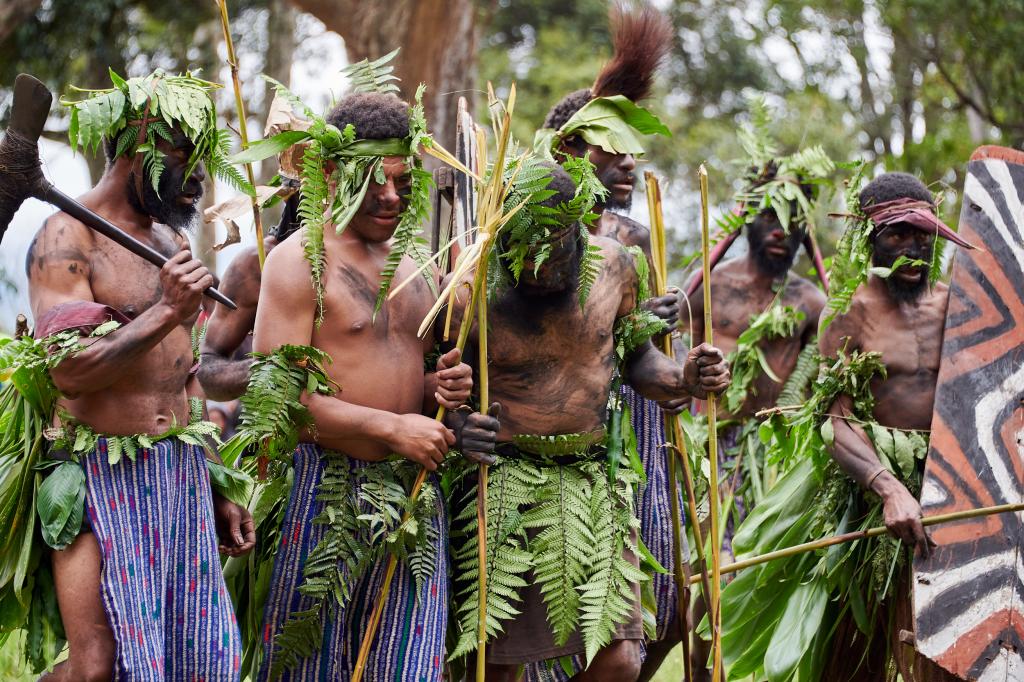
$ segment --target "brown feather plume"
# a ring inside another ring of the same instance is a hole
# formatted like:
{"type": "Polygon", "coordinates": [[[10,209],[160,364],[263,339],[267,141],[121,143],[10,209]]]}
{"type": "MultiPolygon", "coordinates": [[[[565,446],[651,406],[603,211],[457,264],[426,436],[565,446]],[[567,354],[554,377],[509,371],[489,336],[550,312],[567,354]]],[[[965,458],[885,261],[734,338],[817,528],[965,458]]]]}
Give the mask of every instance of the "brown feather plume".
{"type": "Polygon", "coordinates": [[[659,11],[645,2],[641,8],[632,9],[617,2],[610,9],[610,26],[614,50],[612,59],[604,65],[591,88],[591,97],[622,95],[635,102],[648,97],[652,89],[655,74],[670,50],[673,31],[670,21],[659,11]]]}

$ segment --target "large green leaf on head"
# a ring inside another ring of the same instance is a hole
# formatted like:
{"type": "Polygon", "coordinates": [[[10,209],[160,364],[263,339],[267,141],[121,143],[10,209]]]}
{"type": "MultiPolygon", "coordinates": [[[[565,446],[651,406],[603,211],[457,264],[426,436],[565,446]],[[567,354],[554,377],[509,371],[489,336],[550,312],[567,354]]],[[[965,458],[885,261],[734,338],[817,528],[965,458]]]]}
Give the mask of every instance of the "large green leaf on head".
{"type": "Polygon", "coordinates": [[[671,136],[671,132],[655,115],[621,95],[593,98],[572,116],[556,133],[540,132],[535,140],[535,148],[547,150],[548,155],[560,141],[577,134],[581,136],[590,144],[598,146],[608,153],[637,155],[645,152],[641,136],[655,134],[671,136]]]}

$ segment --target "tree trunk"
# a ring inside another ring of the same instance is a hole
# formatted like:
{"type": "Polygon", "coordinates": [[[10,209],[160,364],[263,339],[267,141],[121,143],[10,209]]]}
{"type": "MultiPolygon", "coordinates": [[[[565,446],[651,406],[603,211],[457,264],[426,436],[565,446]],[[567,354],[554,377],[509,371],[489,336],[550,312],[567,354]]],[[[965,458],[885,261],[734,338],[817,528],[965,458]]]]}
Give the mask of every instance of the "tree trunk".
{"type": "Polygon", "coordinates": [[[16,30],[19,25],[33,15],[42,4],[42,0],[0,0],[0,42],[4,41],[12,33],[16,30]]]}
{"type": "Polygon", "coordinates": [[[342,36],[350,62],[379,57],[398,47],[402,48],[397,59],[395,73],[403,80],[400,84],[404,98],[412,99],[420,82],[427,84],[424,106],[430,128],[441,144],[450,149],[454,147],[456,102],[462,94],[472,103],[471,91],[475,88],[476,54],[477,43],[474,0],[393,0],[389,2],[371,3],[358,0],[290,0],[296,7],[317,17],[328,29],[342,36]]]}

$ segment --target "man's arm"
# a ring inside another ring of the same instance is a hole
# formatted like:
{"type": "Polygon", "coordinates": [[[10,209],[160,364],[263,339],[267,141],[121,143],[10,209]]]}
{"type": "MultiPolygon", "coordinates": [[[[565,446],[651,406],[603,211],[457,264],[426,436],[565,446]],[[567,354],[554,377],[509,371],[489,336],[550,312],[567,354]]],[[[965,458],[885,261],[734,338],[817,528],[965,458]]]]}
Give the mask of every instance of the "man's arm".
{"type": "Polygon", "coordinates": [[[653,347],[652,343],[648,340],[634,351],[626,360],[626,382],[646,398],[657,401],[670,401],[691,398],[705,399],[711,394],[718,395],[727,389],[731,378],[728,366],[720,349],[702,343],[688,352],[684,364],[678,364],[653,347]]]}
{"type": "MultiPolygon", "coordinates": [[[[832,456],[843,471],[863,489],[875,492],[884,502],[884,523],[891,533],[919,551],[926,558],[933,544],[921,522],[922,513],[920,504],[903,484],[882,465],[866,432],[854,419],[852,399],[843,393],[838,396],[828,411],[834,435],[832,456]]],[[[821,334],[819,349],[823,357],[834,357],[841,348],[856,349],[857,312],[839,317],[821,334]]]]}
{"type": "MultiPolygon", "coordinates": [[[[429,470],[435,470],[455,440],[454,434],[434,420],[419,414],[397,414],[344,401],[337,397],[303,393],[303,402],[309,410],[315,424],[313,436],[317,442],[327,446],[341,441],[366,440],[385,444],[394,452],[419,463],[429,470]]],[[[286,242],[272,251],[265,262],[254,331],[254,352],[269,353],[285,344],[310,345],[315,319],[315,297],[311,283],[309,267],[298,244],[286,242]]],[[[386,358],[378,358],[377,362],[386,362],[386,358]]]]}
{"type": "MultiPolygon", "coordinates": [[[[105,389],[123,377],[143,355],[156,346],[169,333],[197,310],[205,288],[213,284],[213,278],[200,261],[192,258],[189,250],[181,250],[160,269],[161,299],[129,323],[110,334],[97,339],[83,339],[84,349],[66,359],[50,372],[54,383],[63,394],[71,398],[105,389]]],[[[29,270],[30,295],[34,316],[38,319],[45,312],[58,304],[75,301],[96,301],[89,282],[91,264],[85,254],[93,247],[80,232],[86,229],[68,218],[58,216],[50,219],[37,237],[29,270]]]]}
{"type": "Polygon", "coordinates": [[[245,392],[252,360],[248,357],[236,359],[232,357],[254,326],[260,287],[260,272],[255,249],[251,248],[236,257],[229,266],[221,283],[221,290],[237,304],[237,309],[233,311],[217,302],[208,323],[201,349],[201,358],[198,377],[207,395],[212,399],[220,401],[232,400],[245,392]]]}

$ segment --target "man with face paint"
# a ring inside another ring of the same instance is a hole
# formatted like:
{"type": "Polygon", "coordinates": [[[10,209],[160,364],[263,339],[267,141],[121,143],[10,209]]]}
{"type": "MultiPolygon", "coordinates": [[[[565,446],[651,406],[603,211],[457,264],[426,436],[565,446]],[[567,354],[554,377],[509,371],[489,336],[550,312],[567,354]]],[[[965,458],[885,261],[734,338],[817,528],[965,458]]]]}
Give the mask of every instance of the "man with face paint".
{"type": "MultiPolygon", "coordinates": [[[[884,279],[871,273],[855,293],[847,313],[839,315],[821,332],[819,348],[825,358],[855,351],[880,353],[887,374],[873,378],[869,387],[875,400],[873,418],[883,427],[927,431],[931,425],[950,288],[941,282],[929,283],[929,269],[937,235],[966,248],[973,248],[937,218],[932,195],[920,180],[906,173],[885,173],[866,185],[859,195],[861,209],[866,216],[873,266],[889,268],[901,257],[910,259],[884,279]]],[[[833,458],[846,473],[865,490],[878,495],[884,504],[885,527],[919,555],[928,557],[934,545],[921,522],[922,512],[918,500],[890,470],[883,466],[864,428],[854,419],[852,400],[845,394],[838,397],[829,410],[834,433],[833,458]]],[[[907,647],[898,640],[874,639],[870,650],[862,657],[857,635],[836,636],[827,679],[882,679],[886,664],[886,650],[890,648],[904,679],[934,681],[958,679],[924,658],[907,654],[907,647]]],[[[909,561],[901,575],[893,576],[896,593],[880,618],[882,623],[895,610],[894,636],[902,629],[913,632],[913,611],[909,603],[909,561]]]]}
{"type": "MultiPolygon", "coordinates": [[[[43,680],[77,680],[167,678],[237,679],[241,652],[238,630],[216,551],[237,556],[250,550],[254,543],[249,512],[210,490],[204,449],[175,438],[173,428],[190,424],[190,395],[199,393],[192,374],[193,354],[190,335],[205,290],[215,279],[191,253],[185,233],[195,222],[205,174],[202,154],[176,119],[172,125],[126,106],[131,125],[144,127],[156,121],[170,133],[154,136],[164,165],[156,186],[144,167],[138,127],[122,129],[121,135],[104,139],[108,165],[98,184],[78,201],[170,259],[160,270],[62,212],[49,218],[32,241],[26,265],[37,339],[64,331],[80,332],[83,349],[51,370],[51,378],[62,395],[58,405],[63,439],[92,435],[95,446],[89,452],[53,450],[50,459],[77,461],[85,473],[87,521],[71,545],[52,553],[53,575],[71,655],[43,680]],[[118,457],[108,436],[139,436],[152,444],[118,457]],[[103,337],[90,337],[92,330],[110,320],[121,326],[103,337]],[[184,622],[204,624],[186,638],[179,628],[184,622]]],[[[216,121],[211,99],[201,113],[193,111],[189,120],[216,121]]]]}
{"type": "MultiPolygon", "coordinates": [[[[628,406],[647,480],[638,493],[638,513],[641,523],[641,535],[647,547],[669,573],[653,576],[653,591],[656,610],[656,640],[647,647],[642,679],[647,679],[657,670],[665,656],[680,640],[681,632],[675,616],[678,606],[673,575],[673,541],[664,444],[664,422],[660,405],[639,395],[628,384],[620,388],[623,402],[628,406]]],[[[671,23],[650,5],[629,12],[616,4],[609,15],[614,54],[598,75],[592,87],[568,94],[549,111],[543,127],[554,130],[562,129],[587,104],[598,97],[621,96],[635,103],[649,97],[657,69],[670,50],[672,35],[671,23]]],[[[637,246],[651,264],[650,229],[625,215],[631,210],[636,178],[636,158],[639,148],[617,149],[611,144],[612,137],[595,137],[584,125],[561,139],[553,158],[561,162],[570,157],[586,157],[595,166],[594,171],[607,193],[599,199],[592,210],[600,216],[589,228],[591,234],[615,240],[625,246],[637,246]]],[[[640,304],[663,320],[671,331],[677,327],[679,315],[679,293],[672,286],[666,296],[653,297],[640,304]]],[[[528,666],[526,673],[527,682],[544,679],[537,666],[528,666]]],[[[675,412],[679,404],[671,402],[664,405],[675,412]]]]}
{"type": "MultiPolygon", "coordinates": [[[[508,274],[493,292],[488,315],[488,360],[492,399],[503,406],[496,450],[502,461],[492,469],[492,481],[504,467],[537,466],[547,481],[564,476],[607,480],[605,431],[608,420],[608,399],[616,366],[617,326],[638,312],[640,284],[633,257],[619,242],[600,236],[582,237],[580,224],[574,220],[561,224],[545,237],[551,251],[538,267],[529,255],[517,282],[508,274]],[[578,287],[585,244],[600,248],[597,277],[582,305],[578,287]]],[[[488,679],[500,682],[518,679],[517,667],[526,663],[527,675],[571,676],[553,659],[572,658],[573,680],[635,680],[640,673],[642,630],[638,593],[607,644],[585,665],[582,625],[563,642],[552,632],[545,617],[545,598],[535,581],[528,577],[515,608],[521,612],[503,625],[504,634],[488,645],[488,679]]],[[[681,364],[674,363],[653,347],[648,335],[634,347],[626,346],[622,379],[641,395],[652,400],[681,399],[721,392],[728,385],[729,372],[720,350],[703,344],[692,349],[681,364]]],[[[577,190],[572,178],[559,166],[552,166],[550,189],[556,193],[544,202],[552,208],[569,203],[577,190]]],[[[466,296],[457,297],[452,323],[456,328],[465,311],[466,296]]],[[[467,345],[467,359],[476,358],[477,331],[474,327],[467,345]]],[[[628,523],[615,531],[629,535],[628,523]]],[[[629,473],[623,460],[619,476],[629,473]]],[[[508,253],[508,244],[501,244],[502,253],[508,253]]],[[[544,532],[534,525],[530,531],[544,532]]]]}

